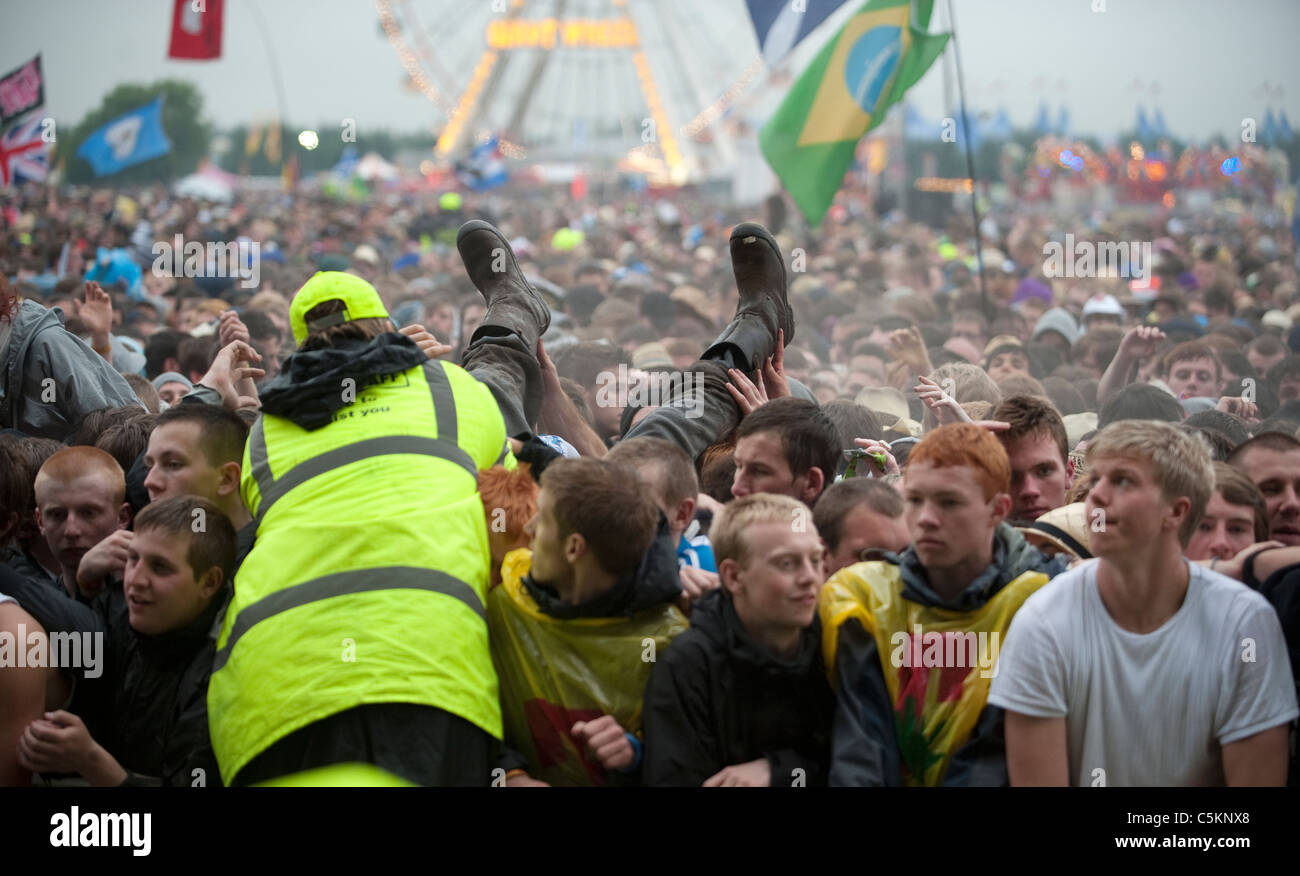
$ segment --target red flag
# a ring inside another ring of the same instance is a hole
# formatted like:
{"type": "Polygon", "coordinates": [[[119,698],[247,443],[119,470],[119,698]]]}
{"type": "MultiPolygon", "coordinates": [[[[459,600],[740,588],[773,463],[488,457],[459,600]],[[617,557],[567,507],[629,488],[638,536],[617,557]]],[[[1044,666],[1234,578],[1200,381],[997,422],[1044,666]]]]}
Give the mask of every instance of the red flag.
{"type": "Polygon", "coordinates": [[[174,10],[168,58],[201,60],[219,58],[221,54],[223,0],[174,0],[174,10]]]}

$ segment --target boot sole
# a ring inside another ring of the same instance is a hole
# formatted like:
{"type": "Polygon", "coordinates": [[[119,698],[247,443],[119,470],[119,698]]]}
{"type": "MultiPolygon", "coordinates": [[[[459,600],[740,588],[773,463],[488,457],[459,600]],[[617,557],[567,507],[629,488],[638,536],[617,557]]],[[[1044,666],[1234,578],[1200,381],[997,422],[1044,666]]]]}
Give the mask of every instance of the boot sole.
{"type": "Polygon", "coordinates": [[[788,302],[788,277],[783,256],[774,238],[766,228],[755,223],[741,223],[734,228],[729,239],[729,246],[734,246],[737,242],[743,243],[745,238],[753,237],[763,241],[774,256],[781,269],[781,280],[780,301],[784,311],[789,328],[785,335],[785,346],[791,343],[795,333],[795,324],[792,310],[788,302]]]}

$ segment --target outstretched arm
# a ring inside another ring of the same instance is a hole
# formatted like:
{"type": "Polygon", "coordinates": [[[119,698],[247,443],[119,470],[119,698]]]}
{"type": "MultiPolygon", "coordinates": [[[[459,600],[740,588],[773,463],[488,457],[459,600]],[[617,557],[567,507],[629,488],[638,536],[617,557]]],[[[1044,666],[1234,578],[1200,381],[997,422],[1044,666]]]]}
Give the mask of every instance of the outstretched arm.
{"type": "Polygon", "coordinates": [[[541,409],[538,422],[539,429],[545,429],[550,434],[555,434],[572,444],[582,456],[603,457],[606,451],[604,443],[596,432],[581,415],[561,386],[555,365],[546,353],[540,340],[537,347],[537,356],[541,371],[543,391],[541,409]]]}

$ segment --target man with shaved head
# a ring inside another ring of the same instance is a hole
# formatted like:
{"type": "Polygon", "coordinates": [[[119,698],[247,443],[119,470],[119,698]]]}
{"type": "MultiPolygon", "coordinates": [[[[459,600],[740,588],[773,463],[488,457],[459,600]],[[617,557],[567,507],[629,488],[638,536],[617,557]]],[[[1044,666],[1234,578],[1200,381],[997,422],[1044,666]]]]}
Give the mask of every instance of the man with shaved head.
{"type": "MultiPolygon", "coordinates": [[[[77,446],[54,453],[38,471],[34,484],[37,523],[61,569],[60,581],[71,597],[77,594],[78,571],[87,555],[93,552],[89,566],[96,567],[120,551],[124,557],[131,533],[127,529],[131,519],[130,505],[125,501],[125,478],[120,466],[108,453],[93,447],[77,446]]],[[[100,588],[96,586],[86,592],[87,597],[100,588]]]]}

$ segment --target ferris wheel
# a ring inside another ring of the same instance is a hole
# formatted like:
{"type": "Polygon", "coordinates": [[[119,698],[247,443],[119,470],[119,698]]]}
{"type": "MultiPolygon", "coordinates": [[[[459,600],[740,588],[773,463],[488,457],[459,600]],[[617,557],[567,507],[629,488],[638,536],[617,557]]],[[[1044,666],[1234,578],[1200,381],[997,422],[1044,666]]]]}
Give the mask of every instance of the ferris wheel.
{"type": "Polygon", "coordinates": [[[542,161],[581,161],[588,166],[636,169],[677,184],[708,177],[732,165],[737,154],[725,113],[767,72],[742,0],[375,0],[380,23],[401,62],[408,85],[429,99],[441,157],[452,157],[494,134],[506,156],[542,161]]]}

